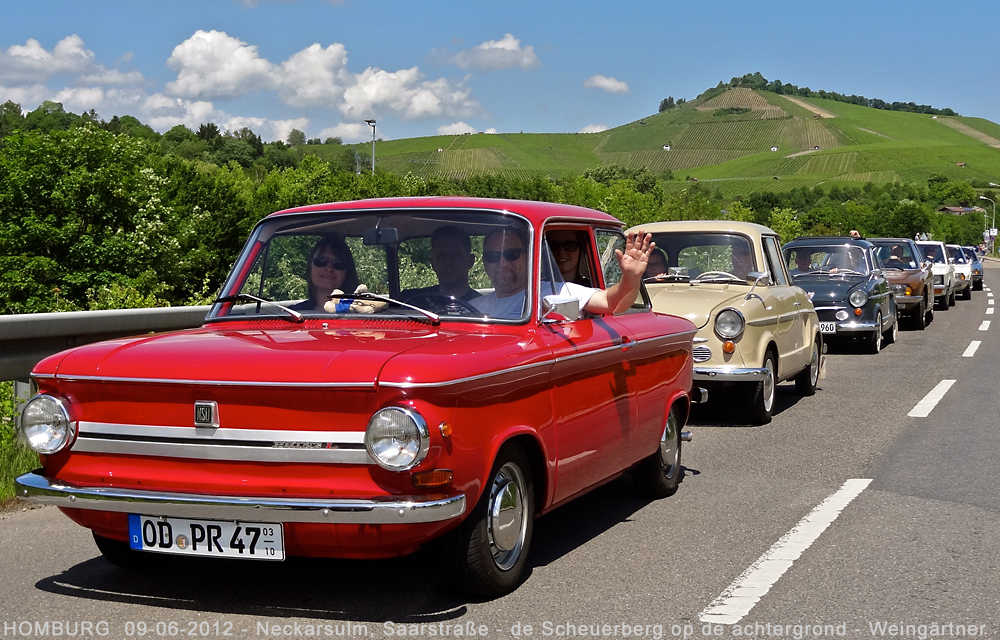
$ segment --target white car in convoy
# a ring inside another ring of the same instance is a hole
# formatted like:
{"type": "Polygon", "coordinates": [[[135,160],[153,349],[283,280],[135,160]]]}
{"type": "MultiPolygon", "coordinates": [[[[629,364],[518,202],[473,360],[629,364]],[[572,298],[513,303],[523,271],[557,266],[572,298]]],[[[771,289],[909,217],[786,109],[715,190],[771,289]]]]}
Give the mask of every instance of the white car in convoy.
{"type": "Polygon", "coordinates": [[[956,244],[948,244],[946,247],[948,251],[948,255],[953,264],[955,271],[956,292],[962,292],[962,299],[969,300],[972,298],[972,263],[968,260],[962,247],[956,244]]]}
{"type": "Polygon", "coordinates": [[[916,243],[924,254],[925,259],[931,263],[934,285],[934,297],[941,310],[947,310],[956,303],[956,280],[954,264],[950,258],[945,243],[938,241],[920,241],[916,243]]]}

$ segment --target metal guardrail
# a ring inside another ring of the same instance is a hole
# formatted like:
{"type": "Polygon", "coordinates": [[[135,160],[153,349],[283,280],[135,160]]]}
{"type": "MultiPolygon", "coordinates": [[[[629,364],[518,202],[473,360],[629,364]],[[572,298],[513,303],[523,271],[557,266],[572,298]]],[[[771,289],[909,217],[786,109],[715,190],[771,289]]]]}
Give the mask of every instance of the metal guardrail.
{"type": "Polygon", "coordinates": [[[27,314],[0,316],[0,381],[15,380],[27,380],[32,369],[38,362],[48,356],[72,347],[112,338],[130,336],[153,332],[177,330],[201,326],[211,306],[193,306],[189,307],[175,307],[27,314]]]}

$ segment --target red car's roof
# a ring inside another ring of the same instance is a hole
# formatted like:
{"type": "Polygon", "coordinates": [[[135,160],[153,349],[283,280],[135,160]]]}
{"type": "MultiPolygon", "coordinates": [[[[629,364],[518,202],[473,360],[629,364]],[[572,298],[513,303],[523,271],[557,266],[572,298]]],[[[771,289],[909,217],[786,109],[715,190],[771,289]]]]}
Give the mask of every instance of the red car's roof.
{"type": "Polygon", "coordinates": [[[277,212],[268,217],[300,213],[345,210],[374,209],[413,209],[426,208],[443,209],[469,209],[507,211],[520,214],[529,220],[533,225],[537,225],[547,219],[555,217],[582,219],[622,226],[621,221],[606,213],[578,206],[556,203],[457,196],[430,196],[368,199],[302,206],[277,212]]]}

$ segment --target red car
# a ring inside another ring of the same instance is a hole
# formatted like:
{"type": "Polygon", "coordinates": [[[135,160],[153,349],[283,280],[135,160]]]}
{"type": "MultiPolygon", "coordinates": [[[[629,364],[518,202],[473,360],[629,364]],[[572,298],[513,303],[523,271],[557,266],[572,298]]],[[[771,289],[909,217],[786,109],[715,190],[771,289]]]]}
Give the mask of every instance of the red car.
{"type": "Polygon", "coordinates": [[[681,477],[681,432],[691,405],[693,325],[686,319],[654,313],[645,290],[616,315],[587,314],[568,279],[608,288],[622,276],[614,251],[627,243],[618,220],[601,212],[559,204],[448,197],[356,201],[302,207],[272,214],[257,225],[201,329],[117,339],[65,351],[41,361],[31,374],[39,392],[22,411],[22,435],[41,456],[43,467],[16,480],[19,496],[59,507],[74,521],[90,529],[103,556],[120,567],[147,565],[149,552],[262,560],[299,556],[373,558],[405,555],[446,534],[456,575],[470,592],[490,596],[512,590],[522,577],[536,517],[627,471],[641,490],[656,497],[673,494],[681,477]],[[517,305],[505,294],[519,277],[522,289],[517,305]]]}

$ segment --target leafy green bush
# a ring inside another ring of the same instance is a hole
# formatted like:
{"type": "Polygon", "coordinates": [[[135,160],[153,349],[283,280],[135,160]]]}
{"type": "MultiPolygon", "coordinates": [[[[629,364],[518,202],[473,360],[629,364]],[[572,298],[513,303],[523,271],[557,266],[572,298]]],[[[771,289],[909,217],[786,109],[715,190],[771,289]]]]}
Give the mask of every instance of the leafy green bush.
{"type": "Polygon", "coordinates": [[[14,418],[16,407],[13,386],[13,382],[0,382],[0,507],[12,499],[14,495],[14,486],[13,482],[16,477],[39,466],[38,456],[15,437],[14,428],[14,418]]]}

